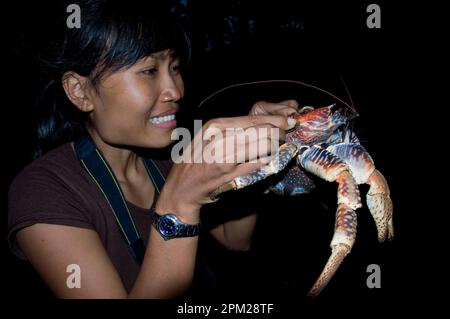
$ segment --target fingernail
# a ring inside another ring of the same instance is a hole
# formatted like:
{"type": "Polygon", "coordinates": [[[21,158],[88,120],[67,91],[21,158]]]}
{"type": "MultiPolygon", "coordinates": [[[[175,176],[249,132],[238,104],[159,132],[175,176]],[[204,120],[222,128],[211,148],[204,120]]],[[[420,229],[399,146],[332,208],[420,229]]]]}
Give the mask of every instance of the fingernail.
{"type": "Polygon", "coordinates": [[[288,125],[288,129],[292,129],[296,124],[297,122],[294,118],[288,117],[287,121],[289,126],[288,125]]]}

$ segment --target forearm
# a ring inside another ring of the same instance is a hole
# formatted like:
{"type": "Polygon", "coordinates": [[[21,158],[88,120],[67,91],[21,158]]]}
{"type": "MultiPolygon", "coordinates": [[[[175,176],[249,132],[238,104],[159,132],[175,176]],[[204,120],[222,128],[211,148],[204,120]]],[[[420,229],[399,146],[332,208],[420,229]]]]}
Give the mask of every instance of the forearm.
{"type": "Polygon", "coordinates": [[[198,237],[178,238],[165,241],[157,231],[152,227],[145,257],[139,275],[133,288],[129,296],[131,298],[172,298],[180,296],[188,289],[192,282],[194,272],[198,241],[198,237]]]}
{"type": "MultiPolygon", "coordinates": [[[[182,295],[188,289],[192,282],[194,273],[198,242],[198,236],[181,238],[175,238],[165,241],[154,227],[151,227],[149,239],[145,256],[139,275],[129,297],[136,298],[173,298],[182,295]]],[[[175,214],[184,222],[192,224],[198,223],[199,219],[199,209],[186,208],[183,206],[175,206],[167,197],[161,196],[156,206],[156,210],[160,215],[170,211],[175,214]]]]}
{"type": "Polygon", "coordinates": [[[229,221],[217,227],[211,231],[211,234],[220,242],[226,247],[231,250],[240,250],[244,251],[250,249],[252,238],[254,231],[257,219],[257,214],[252,214],[247,216],[240,219],[236,220],[229,221]]]}

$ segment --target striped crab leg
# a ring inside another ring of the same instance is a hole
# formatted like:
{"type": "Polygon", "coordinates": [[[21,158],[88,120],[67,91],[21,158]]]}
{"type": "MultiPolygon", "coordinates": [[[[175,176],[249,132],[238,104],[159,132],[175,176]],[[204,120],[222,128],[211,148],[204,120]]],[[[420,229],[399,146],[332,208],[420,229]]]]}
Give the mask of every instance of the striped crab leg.
{"type": "Polygon", "coordinates": [[[281,145],[277,153],[271,161],[259,169],[247,175],[237,177],[233,179],[229,182],[216,189],[210,196],[211,200],[215,201],[221,193],[231,190],[235,190],[243,188],[253,184],[268,177],[269,176],[277,173],[284,169],[287,165],[298,153],[298,149],[296,145],[292,143],[286,143],[281,145]]]}
{"type": "Polygon", "coordinates": [[[373,161],[369,154],[360,144],[354,143],[342,143],[330,146],[326,149],[341,159],[348,165],[357,183],[361,184],[365,183],[370,185],[366,198],[367,205],[374,220],[377,228],[379,242],[383,242],[387,237],[390,241],[394,236],[393,215],[393,207],[389,187],[383,175],[376,169],[373,161]]]}
{"type": "Polygon", "coordinates": [[[336,219],[334,235],[330,245],[332,251],[328,260],[322,272],[310,291],[308,295],[313,297],[317,296],[328,283],[339,267],[345,257],[350,251],[354,243],[356,236],[357,217],[355,210],[362,206],[358,187],[356,182],[351,173],[350,169],[344,161],[330,152],[318,146],[308,147],[301,147],[300,154],[297,158],[298,164],[310,172],[325,180],[338,183],[338,206],[336,214],[336,219]]]}

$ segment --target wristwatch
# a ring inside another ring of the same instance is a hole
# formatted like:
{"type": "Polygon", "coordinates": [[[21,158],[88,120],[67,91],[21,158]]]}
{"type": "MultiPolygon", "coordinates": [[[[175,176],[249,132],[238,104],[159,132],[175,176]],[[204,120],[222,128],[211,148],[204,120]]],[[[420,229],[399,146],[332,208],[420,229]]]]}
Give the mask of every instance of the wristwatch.
{"type": "Polygon", "coordinates": [[[182,222],[178,217],[171,213],[160,215],[153,211],[152,224],[155,228],[166,241],[173,238],[188,237],[193,237],[199,235],[201,223],[195,224],[187,224],[182,222]]]}

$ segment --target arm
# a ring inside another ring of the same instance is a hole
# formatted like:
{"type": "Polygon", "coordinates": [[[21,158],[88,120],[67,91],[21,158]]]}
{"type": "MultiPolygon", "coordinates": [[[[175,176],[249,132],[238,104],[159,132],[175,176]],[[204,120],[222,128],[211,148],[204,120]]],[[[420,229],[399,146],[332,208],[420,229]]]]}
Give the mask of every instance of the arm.
{"type": "Polygon", "coordinates": [[[97,233],[92,230],[75,227],[47,224],[36,224],[19,231],[16,235],[19,246],[27,258],[56,296],[60,298],[125,298],[127,294],[118,274],[107,254],[97,233]],[[67,280],[70,274],[66,272],[67,266],[73,264],[80,265],[81,275],[81,288],[71,288],[67,287],[67,280]]]}
{"type": "Polygon", "coordinates": [[[185,291],[192,279],[197,244],[198,238],[184,238],[165,242],[153,229],[150,238],[141,271],[135,285],[129,295],[127,293],[114,266],[109,258],[97,233],[92,230],[68,226],[45,224],[36,224],[21,230],[17,234],[17,239],[21,249],[47,284],[57,297],[62,298],[164,298],[176,296],[185,291]],[[69,288],[67,284],[68,277],[72,274],[67,272],[67,265],[76,264],[80,266],[81,288],[69,288]]]}
{"type": "MultiPolygon", "coordinates": [[[[220,225],[210,231],[214,238],[227,248],[231,250],[245,251],[250,249],[252,239],[257,219],[257,214],[253,214],[237,220],[233,220],[220,225]]],[[[278,103],[269,103],[262,101],[255,103],[249,113],[249,115],[279,115],[288,116],[297,111],[298,109],[298,103],[292,99],[278,103]]]]}
{"type": "MultiPolygon", "coordinates": [[[[57,297],[64,298],[169,298],[181,296],[190,285],[193,278],[198,241],[198,237],[180,238],[164,241],[156,230],[152,228],[144,260],[134,286],[128,294],[96,231],[82,228],[47,224],[35,224],[17,231],[17,242],[25,255],[57,297]],[[67,272],[67,265],[76,264],[80,266],[81,288],[69,288],[66,283],[71,274],[67,272]]],[[[187,163],[175,164],[170,173],[156,205],[156,211],[162,213],[170,211],[176,213],[181,220],[187,223],[198,223],[200,209],[204,204],[210,202],[209,194],[214,190],[236,176],[243,175],[261,167],[262,163],[255,162],[253,157],[246,160],[254,162],[239,164],[222,161],[226,164],[214,163],[187,163]]],[[[271,116],[261,117],[257,116],[214,120],[209,122],[211,126],[221,129],[232,127],[252,127],[269,124],[284,129],[288,127],[287,118],[271,116]]],[[[224,154],[234,157],[246,152],[245,146],[238,149],[232,154],[224,154]]],[[[259,143],[258,139],[247,143],[259,143]]],[[[204,143],[215,143],[219,141],[208,141],[204,143]]]]}
{"type": "Polygon", "coordinates": [[[220,225],[210,231],[214,238],[227,248],[231,250],[242,251],[246,251],[250,249],[251,245],[252,237],[255,227],[257,219],[257,214],[252,214],[237,220],[233,220],[220,225]]]}

